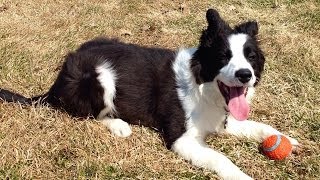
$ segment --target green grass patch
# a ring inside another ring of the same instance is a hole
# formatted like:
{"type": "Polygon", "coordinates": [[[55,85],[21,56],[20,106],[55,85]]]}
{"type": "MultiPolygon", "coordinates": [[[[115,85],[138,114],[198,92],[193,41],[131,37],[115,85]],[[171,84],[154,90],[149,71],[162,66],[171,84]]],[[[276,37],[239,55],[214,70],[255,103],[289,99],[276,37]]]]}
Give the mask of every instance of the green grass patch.
{"type": "Polygon", "coordinates": [[[313,11],[305,12],[296,16],[296,19],[301,22],[300,27],[301,25],[302,29],[309,30],[314,30],[312,31],[319,30],[320,30],[320,9],[315,10],[317,11],[313,11]]]}

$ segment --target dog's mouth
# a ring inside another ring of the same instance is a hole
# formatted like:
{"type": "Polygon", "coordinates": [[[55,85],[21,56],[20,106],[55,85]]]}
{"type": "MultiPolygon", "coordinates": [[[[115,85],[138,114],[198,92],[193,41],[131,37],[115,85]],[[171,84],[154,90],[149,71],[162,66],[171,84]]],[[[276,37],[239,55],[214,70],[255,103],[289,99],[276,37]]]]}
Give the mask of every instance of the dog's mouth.
{"type": "Polygon", "coordinates": [[[250,109],[249,105],[245,97],[247,93],[247,87],[231,87],[226,85],[222,82],[221,81],[217,81],[218,85],[219,88],[221,93],[225,99],[228,109],[233,117],[238,120],[245,120],[247,119],[249,115],[250,109]]]}

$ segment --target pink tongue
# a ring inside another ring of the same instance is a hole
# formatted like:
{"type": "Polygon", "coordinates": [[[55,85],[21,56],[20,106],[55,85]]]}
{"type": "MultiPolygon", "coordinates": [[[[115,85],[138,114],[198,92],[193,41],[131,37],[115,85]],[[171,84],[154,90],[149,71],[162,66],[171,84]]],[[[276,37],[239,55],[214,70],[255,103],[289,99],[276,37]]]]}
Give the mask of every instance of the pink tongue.
{"type": "Polygon", "coordinates": [[[232,116],[236,119],[240,121],[248,119],[250,108],[245,97],[244,92],[244,88],[240,87],[230,87],[230,99],[228,105],[229,110],[232,116]]]}

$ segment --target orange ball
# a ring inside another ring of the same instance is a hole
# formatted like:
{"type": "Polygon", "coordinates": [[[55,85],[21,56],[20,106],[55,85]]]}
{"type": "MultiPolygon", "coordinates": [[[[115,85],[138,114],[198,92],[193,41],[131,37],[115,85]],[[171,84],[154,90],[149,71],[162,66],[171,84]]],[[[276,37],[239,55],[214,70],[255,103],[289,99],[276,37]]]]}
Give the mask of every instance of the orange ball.
{"type": "Polygon", "coordinates": [[[288,139],[285,136],[281,135],[272,135],[265,139],[262,143],[262,150],[265,155],[271,159],[276,160],[282,160],[286,158],[292,151],[292,145],[288,139]]]}

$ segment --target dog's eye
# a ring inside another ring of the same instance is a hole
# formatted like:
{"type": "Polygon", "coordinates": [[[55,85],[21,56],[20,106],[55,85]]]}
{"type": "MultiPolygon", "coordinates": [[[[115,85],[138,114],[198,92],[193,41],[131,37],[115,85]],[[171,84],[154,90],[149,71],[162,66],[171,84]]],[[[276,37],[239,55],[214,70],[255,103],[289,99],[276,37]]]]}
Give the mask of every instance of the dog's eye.
{"type": "Polygon", "coordinates": [[[256,58],[256,53],[252,52],[251,51],[248,55],[248,59],[251,61],[254,61],[256,58]]]}

